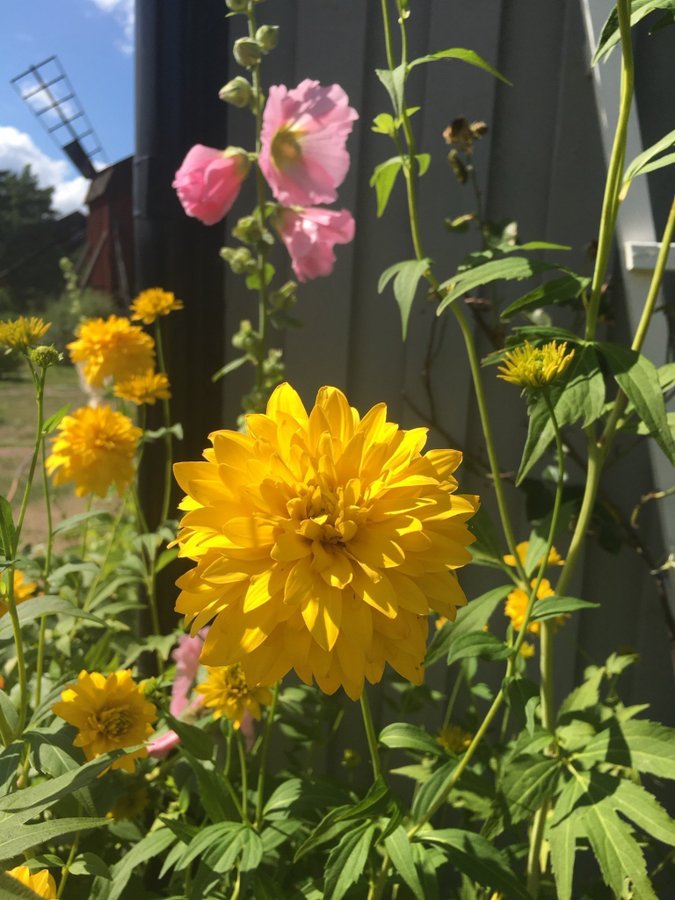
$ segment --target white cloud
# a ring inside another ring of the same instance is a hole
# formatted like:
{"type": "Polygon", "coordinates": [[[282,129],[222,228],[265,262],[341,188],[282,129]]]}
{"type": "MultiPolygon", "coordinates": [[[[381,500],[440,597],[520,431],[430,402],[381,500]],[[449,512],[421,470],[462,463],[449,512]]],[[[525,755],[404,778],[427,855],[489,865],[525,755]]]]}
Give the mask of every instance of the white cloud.
{"type": "Polygon", "coordinates": [[[26,165],[30,166],[41,187],[54,187],[52,202],[54,208],[61,215],[65,215],[83,207],[89,182],[82,176],[70,177],[71,167],[65,159],[56,159],[47,155],[35,145],[29,135],[12,126],[0,126],[0,169],[21,172],[26,165]]]}
{"type": "Polygon", "coordinates": [[[128,54],[133,53],[134,43],[135,0],[90,0],[101,10],[106,13],[112,14],[121,26],[123,33],[123,40],[116,44],[123,53],[128,54]]]}

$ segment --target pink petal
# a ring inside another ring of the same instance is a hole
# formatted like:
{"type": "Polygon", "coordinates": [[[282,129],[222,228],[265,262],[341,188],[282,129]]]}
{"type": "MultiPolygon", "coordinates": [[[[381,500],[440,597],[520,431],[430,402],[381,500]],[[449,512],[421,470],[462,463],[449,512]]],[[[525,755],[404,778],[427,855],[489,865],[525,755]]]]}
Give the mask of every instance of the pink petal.
{"type": "Polygon", "coordinates": [[[283,209],[276,222],[277,229],[288,250],[294,272],[300,281],[330,274],[335,262],[334,245],[348,243],[353,239],[355,227],[354,219],[348,210],[332,210],[320,208],[308,208],[303,210],[283,209]]]}

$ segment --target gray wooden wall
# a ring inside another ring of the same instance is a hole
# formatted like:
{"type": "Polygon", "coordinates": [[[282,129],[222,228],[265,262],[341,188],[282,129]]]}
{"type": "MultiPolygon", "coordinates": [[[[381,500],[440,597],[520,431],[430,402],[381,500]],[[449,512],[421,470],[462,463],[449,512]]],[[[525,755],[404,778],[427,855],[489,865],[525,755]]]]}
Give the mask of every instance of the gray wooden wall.
{"type": "MultiPolygon", "coordinates": [[[[578,0],[414,0],[409,25],[411,57],[452,46],[474,48],[514,82],[510,89],[482,72],[456,61],[419,67],[409,81],[408,103],[424,107],[413,120],[420,151],[432,153],[432,164],[420,187],[420,206],[424,245],[440,276],[449,276],[466,253],[478,248],[476,236],[453,236],[444,231],[443,219],[474,209],[470,189],[456,183],[445,160],[444,127],[456,116],[485,120],[491,130],[474,155],[487,213],[493,219],[517,219],[522,240],[546,240],[574,246],[563,262],[581,272],[591,273],[587,247],[596,237],[604,170],[600,133],[578,0]]],[[[305,77],[342,84],[361,117],[350,143],[353,164],[338,201],[357,217],[357,236],[352,246],[337,248],[338,262],[333,275],[301,287],[298,313],[305,327],[286,335],[284,342],[289,378],[309,404],[321,384],[338,385],[362,412],[377,401],[387,400],[392,418],[408,427],[424,421],[416,411],[429,409],[421,375],[435,309],[419,294],[411,316],[408,342],[401,341],[399,314],[391,292],[377,295],[379,273],[398,260],[412,258],[402,183],[397,185],[384,219],[376,219],[374,193],[368,184],[373,167],[393,154],[388,139],[369,130],[374,115],[389,109],[388,98],[372,69],[386,66],[378,0],[272,0],[258,7],[262,20],[281,24],[281,45],[264,63],[264,81],[293,86],[305,77]]],[[[648,565],[628,548],[613,556],[590,541],[570,592],[603,605],[565,625],[557,642],[558,695],[567,692],[589,662],[602,662],[613,649],[630,647],[641,653],[641,661],[624,680],[625,702],[651,702],[653,715],[674,721],[671,644],[648,565]]],[[[443,426],[466,453],[483,458],[484,448],[463,343],[451,315],[447,317],[433,371],[433,392],[443,426]]],[[[654,89],[655,73],[669,71],[674,41],[671,28],[649,38],[641,32],[637,53],[638,63],[652,69],[638,78],[639,99],[645,111],[643,129],[652,141],[673,127],[672,118],[656,120],[660,109],[673,114],[673,93],[659,106],[664,87],[654,89]]],[[[484,373],[502,469],[516,471],[526,428],[526,410],[516,388],[496,379],[492,368],[484,373]]],[[[654,485],[647,455],[638,450],[613,465],[605,487],[626,512],[654,485]]],[[[228,342],[242,318],[256,319],[255,301],[229,273],[226,280],[227,359],[235,355],[228,342]]],[[[641,532],[660,563],[668,552],[654,503],[640,516],[641,532]]],[[[604,329],[607,338],[626,339],[626,322],[616,261],[611,298],[614,323],[604,329]]],[[[232,109],[227,113],[230,144],[252,146],[251,116],[232,109]]],[[[235,421],[246,379],[238,373],[227,380],[224,424],[235,421]]],[[[657,219],[662,220],[672,195],[672,174],[661,174],[651,185],[657,219]]],[[[470,598],[496,582],[484,570],[471,569],[461,579],[470,598]]],[[[464,472],[462,488],[480,493],[487,508],[495,509],[489,480],[464,472]]],[[[519,539],[526,539],[528,530],[520,498],[507,486],[519,539]]],[[[245,192],[236,214],[247,212],[253,197],[245,192]]],[[[237,36],[244,19],[233,18],[231,27],[237,36]]],[[[432,432],[431,445],[441,446],[444,439],[432,432]]],[[[571,470],[571,482],[580,482],[580,472],[571,470]]],[[[481,352],[491,349],[479,335],[481,352]]],[[[232,61],[231,76],[242,72],[232,61]]]]}

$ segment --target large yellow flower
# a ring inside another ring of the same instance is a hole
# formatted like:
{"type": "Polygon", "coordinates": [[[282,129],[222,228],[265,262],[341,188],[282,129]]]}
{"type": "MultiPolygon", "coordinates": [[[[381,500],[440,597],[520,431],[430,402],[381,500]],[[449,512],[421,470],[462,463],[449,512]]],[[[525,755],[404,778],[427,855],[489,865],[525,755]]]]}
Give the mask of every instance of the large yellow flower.
{"type": "MultiPolygon", "coordinates": [[[[61,700],[52,707],[53,712],[79,731],[72,745],[82,748],[88,761],[110,751],[130,747],[144,742],[154,732],[153,723],[157,717],[156,707],[144,698],[142,685],[138,685],[133,681],[130,670],[121,670],[106,676],[98,672],[88,673],[84,670],[79,673],[77,682],[70,685],[61,693],[61,700]]],[[[147,749],[142,749],[119,758],[112,763],[111,769],[122,769],[128,772],[134,772],[136,758],[147,756],[147,749]]]]}
{"type": "Polygon", "coordinates": [[[165,373],[149,371],[135,375],[116,384],[113,391],[114,395],[137,405],[148,404],[153,405],[159,399],[170,399],[171,396],[168,377],[165,373]]]}
{"type": "Polygon", "coordinates": [[[274,390],[265,413],[246,417],[247,434],[221,430],[209,436],[214,448],[204,451],[205,462],[180,463],[175,466],[176,479],[187,494],[180,507],[186,511],[178,538],[180,553],[198,564],[177,582],[182,591],[175,607],[191,622],[193,634],[214,618],[201,657],[206,666],[241,664],[249,684],[270,684],[293,668],[306,684],[314,679],[327,694],[342,686],[354,700],[361,695],[365,679],[374,684],[381,679],[386,661],[410,682],[421,683],[430,609],[454,619],[457,607],[467,602],[453,571],[471,561],[467,546],[473,539],[465,524],[478,507],[478,498],[455,494],[457,483],[451,474],[462,461],[458,450],[435,450],[422,455],[428,431],[421,427],[404,432],[387,420],[387,406],[378,403],[362,419],[337,388],[323,387],[309,416],[296,392],[286,383],[274,390]]]}
{"type": "Polygon", "coordinates": [[[76,330],[76,340],[67,345],[73,363],[82,364],[82,369],[85,380],[94,387],[101,387],[106,378],[120,381],[154,368],[154,342],[151,336],[145,333],[141,327],[132,324],[129,319],[112,315],[106,320],[100,318],[85,320],[76,330]]]}
{"type": "Polygon", "coordinates": [[[196,687],[196,691],[204,697],[204,705],[213,710],[214,720],[224,715],[231,720],[235,729],[239,729],[246,711],[256,720],[261,718],[260,706],[272,703],[272,693],[265,687],[249,685],[240,664],[225,667],[207,667],[207,680],[196,687]]]}
{"type": "Polygon", "coordinates": [[[134,476],[134,453],[142,432],[128,417],[104,405],[99,407],[84,407],[63,418],[58,428],[58,434],[46,463],[47,472],[54,475],[54,485],[74,481],[76,495],[82,496],[94,493],[103,497],[114,483],[121,494],[134,476]]]}
{"type": "Polygon", "coordinates": [[[567,342],[558,343],[554,341],[541,346],[534,346],[526,340],[523,344],[516,347],[504,355],[503,364],[499,369],[498,377],[522,387],[534,389],[546,386],[558,378],[567,368],[575,353],[574,349],[567,353],[567,342]]]}
{"type": "MultiPolygon", "coordinates": [[[[15,568],[13,575],[13,598],[16,605],[34,596],[37,589],[37,583],[25,581],[23,573],[15,568]]],[[[3,597],[6,593],[5,586],[0,580],[0,616],[5,615],[8,611],[8,606],[3,597]]]]}
{"type": "Polygon", "coordinates": [[[131,320],[136,321],[142,321],[145,325],[150,325],[160,316],[164,316],[183,308],[183,302],[175,297],[174,293],[158,288],[150,288],[139,294],[131,304],[131,320]]]}
{"type": "Polygon", "coordinates": [[[39,317],[25,317],[21,316],[16,319],[0,322],[0,345],[12,350],[16,349],[26,351],[30,347],[35,345],[45,334],[52,324],[46,323],[39,317]]]}
{"type": "Polygon", "coordinates": [[[44,900],[56,900],[57,896],[57,890],[55,881],[53,877],[46,868],[32,873],[27,866],[18,866],[4,873],[12,877],[31,890],[44,900]]]}

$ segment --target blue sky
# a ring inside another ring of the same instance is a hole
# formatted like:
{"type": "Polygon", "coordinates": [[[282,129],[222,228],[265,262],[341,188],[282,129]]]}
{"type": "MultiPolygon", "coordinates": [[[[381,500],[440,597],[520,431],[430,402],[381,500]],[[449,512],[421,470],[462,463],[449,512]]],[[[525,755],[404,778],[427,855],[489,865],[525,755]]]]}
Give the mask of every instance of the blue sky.
{"type": "Polygon", "coordinates": [[[20,170],[29,162],[43,186],[55,186],[54,207],[63,214],[81,206],[87,184],[58,148],[10,82],[12,78],[52,55],[57,55],[105,151],[105,162],[113,162],[133,153],[133,84],[134,72],[133,49],[133,18],[134,0],[1,0],[0,16],[0,169],[20,170]]]}

